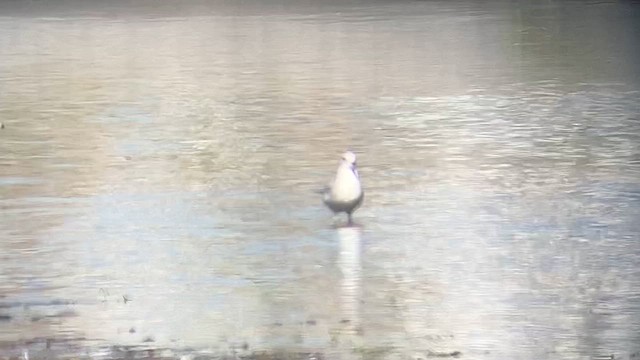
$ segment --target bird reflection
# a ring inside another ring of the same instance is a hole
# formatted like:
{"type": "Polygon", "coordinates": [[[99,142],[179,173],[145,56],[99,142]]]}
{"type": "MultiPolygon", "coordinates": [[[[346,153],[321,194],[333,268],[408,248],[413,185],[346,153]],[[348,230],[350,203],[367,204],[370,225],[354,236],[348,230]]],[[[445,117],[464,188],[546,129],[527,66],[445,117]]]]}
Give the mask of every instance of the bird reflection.
{"type": "Polygon", "coordinates": [[[341,280],[340,294],[341,314],[340,327],[341,339],[340,344],[347,345],[351,348],[358,345],[358,339],[361,334],[360,308],[361,290],[361,230],[359,227],[351,226],[337,229],[340,247],[339,266],[342,275],[341,280]]]}

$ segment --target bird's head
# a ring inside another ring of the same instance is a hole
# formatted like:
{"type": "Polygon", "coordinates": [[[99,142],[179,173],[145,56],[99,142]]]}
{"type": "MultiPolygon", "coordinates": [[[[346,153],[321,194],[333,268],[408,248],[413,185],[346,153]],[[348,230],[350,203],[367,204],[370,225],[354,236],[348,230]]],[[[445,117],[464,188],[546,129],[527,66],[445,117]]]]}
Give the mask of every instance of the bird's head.
{"type": "Polygon", "coordinates": [[[355,168],[356,166],[356,156],[353,152],[349,151],[343,153],[341,161],[348,164],[352,167],[355,168]]]}

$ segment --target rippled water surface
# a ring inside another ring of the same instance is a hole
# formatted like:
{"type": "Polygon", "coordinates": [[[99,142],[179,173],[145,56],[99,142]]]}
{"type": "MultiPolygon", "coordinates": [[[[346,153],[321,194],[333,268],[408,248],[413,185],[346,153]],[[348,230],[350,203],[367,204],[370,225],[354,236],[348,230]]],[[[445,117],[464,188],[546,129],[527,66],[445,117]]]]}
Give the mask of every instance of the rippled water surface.
{"type": "Polygon", "coordinates": [[[627,2],[543,2],[533,5],[494,1],[480,2],[179,2],[3,2],[0,6],[0,207],[0,358],[230,357],[304,359],[414,359],[434,356],[476,359],[630,359],[640,354],[640,6],[627,2]],[[341,152],[348,147],[355,150],[367,197],[351,228],[324,207],[315,191],[331,179],[341,152]]]}

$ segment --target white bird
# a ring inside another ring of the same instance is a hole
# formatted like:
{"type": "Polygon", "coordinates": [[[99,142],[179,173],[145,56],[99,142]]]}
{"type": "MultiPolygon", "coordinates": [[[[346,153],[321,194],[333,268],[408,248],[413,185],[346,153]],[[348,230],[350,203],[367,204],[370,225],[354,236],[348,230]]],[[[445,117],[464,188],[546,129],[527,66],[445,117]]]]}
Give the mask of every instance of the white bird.
{"type": "Polygon", "coordinates": [[[348,223],[352,225],[352,214],[362,203],[364,196],[356,164],[356,156],[352,151],[348,151],[343,154],[335,176],[329,187],[323,190],[323,202],[335,213],[345,212],[348,216],[348,223]]]}

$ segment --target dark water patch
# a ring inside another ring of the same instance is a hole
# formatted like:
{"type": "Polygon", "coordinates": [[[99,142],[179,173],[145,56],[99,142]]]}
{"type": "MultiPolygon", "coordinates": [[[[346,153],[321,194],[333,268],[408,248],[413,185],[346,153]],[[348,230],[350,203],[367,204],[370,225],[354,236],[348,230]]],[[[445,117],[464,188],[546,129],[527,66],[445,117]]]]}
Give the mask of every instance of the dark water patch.
{"type": "Polygon", "coordinates": [[[76,300],[55,299],[53,300],[31,301],[17,302],[12,302],[4,301],[0,302],[0,309],[5,308],[14,308],[18,307],[23,308],[42,307],[59,306],[68,306],[77,304],[76,300]]]}

